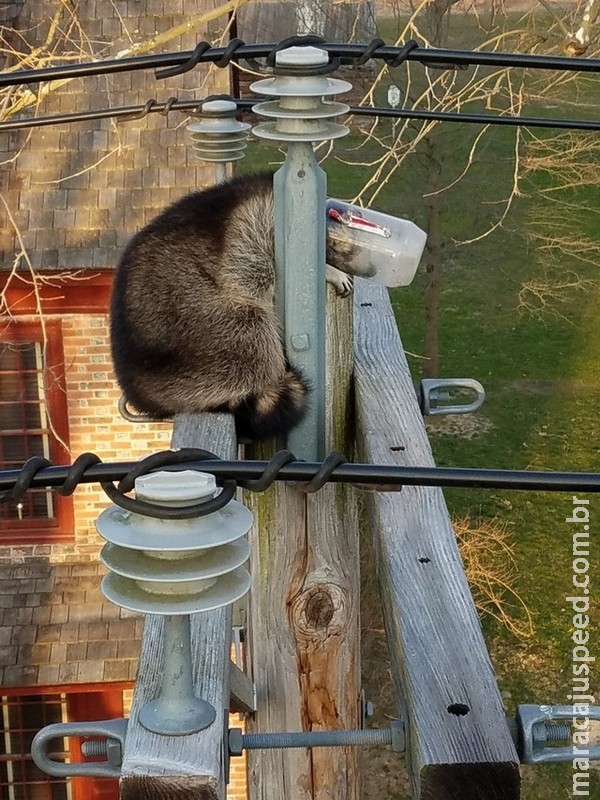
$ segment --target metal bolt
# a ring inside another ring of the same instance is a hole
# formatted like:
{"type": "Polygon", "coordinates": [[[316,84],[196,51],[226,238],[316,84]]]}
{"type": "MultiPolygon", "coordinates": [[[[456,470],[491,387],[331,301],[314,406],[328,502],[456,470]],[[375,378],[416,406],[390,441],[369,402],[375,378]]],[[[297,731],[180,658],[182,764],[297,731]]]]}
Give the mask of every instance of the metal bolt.
{"type": "Polygon", "coordinates": [[[104,777],[119,778],[120,769],[128,722],[127,718],[93,722],[57,723],[46,726],[36,734],[31,744],[31,756],[37,767],[48,775],[61,778],[74,777],[104,777]],[[76,737],[85,740],[81,745],[83,755],[89,757],[106,757],[106,761],[94,762],[67,763],[55,760],[52,756],[57,749],[57,741],[76,737]],[[91,741],[86,737],[100,737],[91,741]]]}
{"type": "MultiPolygon", "coordinates": [[[[519,755],[522,763],[555,763],[569,761],[573,759],[572,735],[570,722],[575,715],[573,706],[528,705],[518,705],[516,717],[516,742],[519,748],[519,755]],[[557,743],[568,742],[566,746],[545,746],[545,743],[557,743]]],[[[600,720],[600,707],[590,705],[585,716],[589,720],[600,720]]],[[[587,757],[591,760],[600,760],[600,745],[594,745],[589,748],[587,757]]]]}
{"type": "Polygon", "coordinates": [[[229,749],[232,756],[240,756],[244,749],[281,749],[370,745],[391,745],[395,751],[404,751],[404,738],[403,725],[401,721],[396,721],[389,728],[358,730],[341,730],[310,732],[292,732],[270,733],[244,734],[241,729],[231,729],[229,733],[229,749]]]}
{"type": "Polygon", "coordinates": [[[360,720],[361,728],[366,728],[366,721],[374,716],[374,707],[372,702],[366,698],[366,694],[364,688],[361,688],[360,697],[360,720]]]}
{"type": "Polygon", "coordinates": [[[297,351],[302,351],[310,349],[310,338],[308,334],[298,334],[291,337],[291,343],[293,348],[297,351]]]}
{"type": "Polygon", "coordinates": [[[121,744],[117,739],[111,738],[106,738],[102,739],[88,740],[81,743],[81,752],[86,758],[99,757],[105,757],[110,764],[117,765],[122,765],[122,749],[121,744]]]}
{"type": "Polygon", "coordinates": [[[533,724],[532,733],[533,741],[537,743],[540,742],[570,742],[572,738],[572,732],[570,727],[567,723],[549,722],[533,724]]]}

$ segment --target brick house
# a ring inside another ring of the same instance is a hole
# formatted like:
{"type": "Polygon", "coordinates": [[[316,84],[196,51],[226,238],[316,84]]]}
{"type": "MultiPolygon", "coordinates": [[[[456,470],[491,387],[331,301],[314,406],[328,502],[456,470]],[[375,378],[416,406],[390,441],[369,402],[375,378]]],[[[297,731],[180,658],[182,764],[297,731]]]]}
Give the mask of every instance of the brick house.
{"type": "MultiPolygon", "coordinates": [[[[187,141],[183,116],[172,113],[167,117],[155,114],[131,122],[99,120],[0,134],[0,294],[2,301],[0,328],[0,469],[14,468],[33,455],[44,455],[56,463],[70,463],[80,452],[93,451],[104,460],[131,460],[170,444],[170,424],[134,424],[122,420],[117,411],[118,392],[110,362],[107,316],[112,269],[126,240],[161,208],[190,189],[214,181],[213,170],[197,165],[187,141]]],[[[36,769],[28,756],[32,735],[49,722],[117,718],[127,713],[136,669],[143,620],[107,602],[99,591],[102,568],[97,557],[102,544],[93,523],[108,501],[98,485],[84,485],[66,499],[46,490],[32,491],[22,503],[0,505],[0,797],[7,800],[111,800],[119,796],[115,780],[53,780],[36,769]]],[[[217,0],[88,0],[80,4],[76,26],[68,4],[63,4],[58,29],[64,35],[57,53],[85,60],[108,57],[220,5],[217,0]]],[[[144,103],[150,98],[199,98],[229,89],[229,71],[205,67],[169,80],[157,81],[151,71],[128,72],[113,76],[72,80],[45,94],[41,87],[32,87],[38,101],[28,112],[43,115],[144,103]]],[[[54,0],[22,0],[0,6],[5,40],[19,41],[15,29],[34,47],[43,47],[59,4],[54,0]]],[[[201,38],[219,39],[228,20],[223,18],[165,44],[164,51],[191,49],[201,38]]],[[[245,795],[243,772],[233,774],[231,797],[245,795]]]]}

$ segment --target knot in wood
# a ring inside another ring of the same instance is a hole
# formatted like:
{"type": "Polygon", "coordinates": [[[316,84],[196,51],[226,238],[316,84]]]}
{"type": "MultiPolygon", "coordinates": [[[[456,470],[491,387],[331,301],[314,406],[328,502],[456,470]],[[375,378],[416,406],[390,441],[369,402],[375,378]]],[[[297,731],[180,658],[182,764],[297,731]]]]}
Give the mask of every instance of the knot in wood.
{"type": "Polygon", "coordinates": [[[305,616],[307,625],[316,629],[326,628],[332,621],[335,611],[334,603],[330,593],[325,588],[318,588],[311,593],[306,602],[305,607],[305,616]]]}
{"type": "Polygon", "coordinates": [[[343,612],[340,620],[340,613],[344,606],[343,597],[340,588],[334,585],[319,585],[306,589],[296,597],[292,605],[292,616],[295,623],[297,635],[311,641],[316,636],[320,639],[324,636],[335,635],[343,621],[343,612]]]}

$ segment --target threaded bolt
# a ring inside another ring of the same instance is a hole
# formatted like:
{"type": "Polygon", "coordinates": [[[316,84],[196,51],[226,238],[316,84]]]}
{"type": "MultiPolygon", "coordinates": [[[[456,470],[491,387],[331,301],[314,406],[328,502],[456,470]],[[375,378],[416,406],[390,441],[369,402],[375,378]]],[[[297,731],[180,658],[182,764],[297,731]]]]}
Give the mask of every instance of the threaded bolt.
{"type": "Polygon", "coordinates": [[[107,756],[107,747],[108,739],[102,739],[100,740],[86,740],[81,745],[81,751],[84,756],[89,758],[94,757],[107,756]]]}
{"type": "Polygon", "coordinates": [[[532,729],[533,742],[563,742],[571,740],[572,734],[570,726],[566,723],[549,722],[545,722],[534,725],[532,729]]]}
{"type": "Polygon", "coordinates": [[[120,740],[110,737],[100,739],[86,740],[81,743],[81,751],[84,757],[88,758],[99,757],[105,757],[110,764],[118,766],[122,763],[122,750],[120,740]]]}
{"type": "Polygon", "coordinates": [[[241,729],[231,729],[229,733],[229,742],[230,754],[234,756],[241,755],[244,749],[275,749],[328,747],[370,745],[394,745],[394,733],[391,727],[382,729],[341,730],[310,732],[292,732],[243,734],[241,729]]]}

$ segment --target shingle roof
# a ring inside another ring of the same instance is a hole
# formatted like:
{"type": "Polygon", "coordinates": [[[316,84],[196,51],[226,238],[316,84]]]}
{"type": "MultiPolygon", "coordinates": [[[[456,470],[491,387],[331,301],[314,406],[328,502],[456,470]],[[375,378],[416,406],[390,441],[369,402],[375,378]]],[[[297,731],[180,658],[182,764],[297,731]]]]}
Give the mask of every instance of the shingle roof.
{"type": "Polygon", "coordinates": [[[100,591],[101,577],[107,570],[99,563],[55,564],[39,561],[29,561],[25,564],[12,566],[0,565],[0,688],[33,685],[75,684],[135,680],[143,622],[143,617],[120,608],[105,600],[100,591]]]}
{"type": "MultiPolygon", "coordinates": [[[[194,188],[212,181],[214,170],[200,164],[191,151],[182,114],[172,113],[166,118],[156,113],[139,120],[96,120],[0,134],[0,187],[35,269],[93,269],[113,267],[130,236],[169,203],[194,188]]],[[[151,69],[70,80],[40,99],[35,115],[48,115],[141,104],[152,98],[165,102],[170,96],[198,100],[227,88],[229,72],[202,65],[179,77],[158,81],[151,69]]],[[[132,45],[125,30],[138,42],[206,12],[211,5],[204,0],[189,0],[184,15],[181,3],[153,0],[116,4],[107,0],[90,0],[79,5],[78,16],[97,56],[107,58],[132,45]]],[[[19,249],[11,221],[0,205],[0,269],[11,269],[19,249]]],[[[19,24],[33,37],[56,4],[38,1],[24,5],[19,24]]],[[[207,37],[207,30],[196,30],[182,37],[175,38],[162,48],[167,51],[192,49],[198,40],[207,37]]],[[[228,21],[226,16],[213,25],[223,27],[228,21]]]]}

